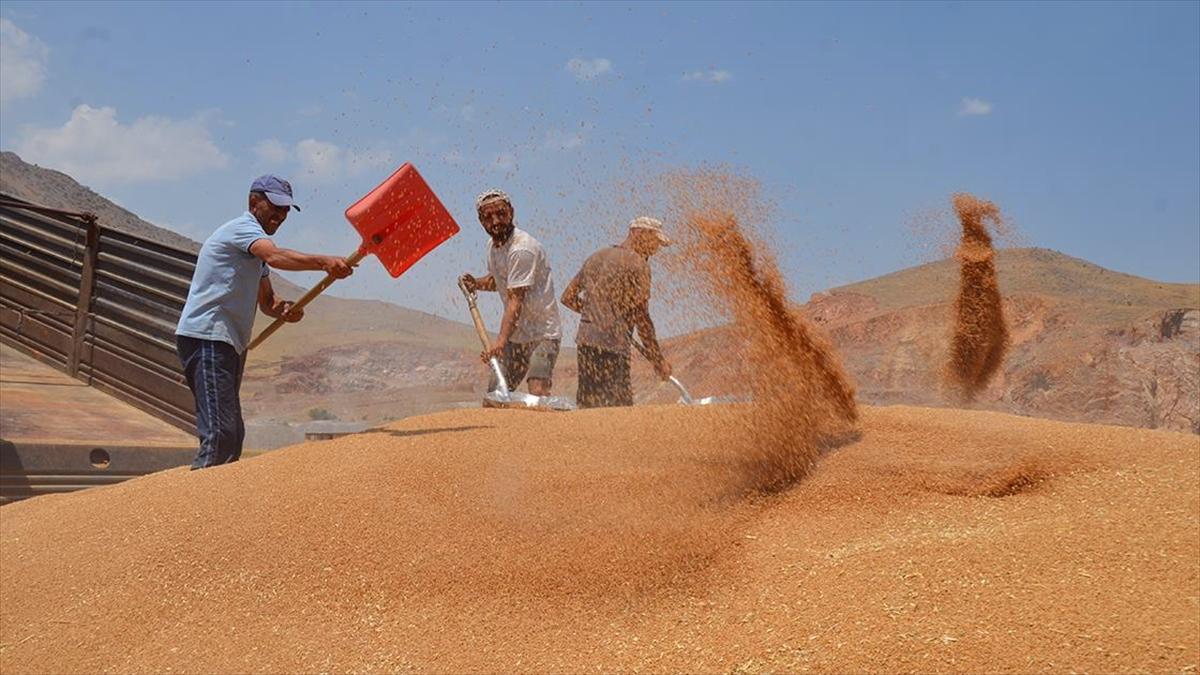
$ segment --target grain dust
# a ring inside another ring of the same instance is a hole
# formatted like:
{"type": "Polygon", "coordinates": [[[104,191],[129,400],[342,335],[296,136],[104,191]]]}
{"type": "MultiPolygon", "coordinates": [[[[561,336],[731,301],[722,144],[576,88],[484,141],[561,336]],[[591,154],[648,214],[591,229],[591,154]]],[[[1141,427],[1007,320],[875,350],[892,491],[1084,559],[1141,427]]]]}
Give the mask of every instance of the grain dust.
{"type": "Polygon", "coordinates": [[[953,195],[953,204],[962,226],[961,240],[956,256],[960,266],[959,290],[954,306],[954,326],[946,377],[950,388],[969,401],[985,389],[1002,364],[1009,342],[1009,337],[994,259],[994,251],[987,224],[999,225],[1003,222],[999,209],[994,203],[964,193],[953,195]]]}
{"type": "Polygon", "coordinates": [[[821,439],[852,427],[857,418],[855,391],[831,343],[819,334],[788,299],[787,287],[769,245],[751,224],[768,211],[758,198],[758,187],[753,181],[716,169],[669,173],[663,181],[671,197],[671,215],[678,228],[679,247],[669,267],[687,293],[684,300],[726,319],[732,326],[739,345],[727,357],[741,362],[742,389],[753,399],[745,408],[741,436],[732,442],[742,449],[747,468],[746,481],[757,489],[776,490],[806,476],[818,458],[821,439]]]}

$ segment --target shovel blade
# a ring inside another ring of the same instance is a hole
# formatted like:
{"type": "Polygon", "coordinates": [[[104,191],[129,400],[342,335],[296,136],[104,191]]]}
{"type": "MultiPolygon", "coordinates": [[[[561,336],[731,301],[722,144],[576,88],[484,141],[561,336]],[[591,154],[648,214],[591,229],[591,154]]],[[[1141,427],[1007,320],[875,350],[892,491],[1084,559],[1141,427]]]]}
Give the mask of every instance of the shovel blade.
{"type": "Polygon", "coordinates": [[[697,399],[686,400],[681,397],[677,403],[681,405],[694,406],[712,405],[717,404],[744,403],[749,402],[749,398],[729,395],[719,395],[715,396],[709,396],[697,399]]]}
{"type": "Polygon", "coordinates": [[[392,277],[398,277],[429,252],[459,232],[459,226],[429,186],[411,163],[405,163],[386,180],[346,210],[345,216],[363,238],[362,250],[377,256],[392,277]]]}
{"type": "Polygon", "coordinates": [[[506,395],[496,391],[486,393],[482,402],[485,407],[512,409],[526,409],[544,411],[568,411],[575,410],[575,404],[569,400],[562,397],[550,396],[543,397],[520,392],[511,392],[506,395]]]}

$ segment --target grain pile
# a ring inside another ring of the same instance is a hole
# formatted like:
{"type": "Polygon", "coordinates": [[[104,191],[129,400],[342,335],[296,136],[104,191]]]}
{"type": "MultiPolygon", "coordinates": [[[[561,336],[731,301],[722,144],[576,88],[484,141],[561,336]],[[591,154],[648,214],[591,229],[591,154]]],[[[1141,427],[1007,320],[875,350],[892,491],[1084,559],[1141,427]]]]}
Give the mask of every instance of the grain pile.
{"type": "Polygon", "coordinates": [[[960,283],[954,307],[955,319],[949,361],[946,371],[948,384],[965,400],[971,400],[986,387],[1001,365],[1008,346],[1009,339],[994,261],[994,252],[987,224],[999,225],[1002,221],[998,207],[993,203],[965,193],[953,195],[953,204],[962,226],[962,237],[956,256],[960,264],[960,283]]]}
{"type": "Polygon", "coordinates": [[[0,670],[6,673],[45,672],[585,671],[594,669],[704,672],[912,670],[923,671],[1180,671],[1199,663],[1200,465],[1191,436],[1122,428],[1058,423],[990,413],[909,408],[861,409],[862,439],[825,456],[815,472],[791,491],[748,501],[727,491],[737,460],[724,445],[727,411],[669,406],[544,415],[519,411],[463,410],[399,422],[379,431],[291,448],[205,472],[169,471],[105,488],[0,507],[0,670]]]}

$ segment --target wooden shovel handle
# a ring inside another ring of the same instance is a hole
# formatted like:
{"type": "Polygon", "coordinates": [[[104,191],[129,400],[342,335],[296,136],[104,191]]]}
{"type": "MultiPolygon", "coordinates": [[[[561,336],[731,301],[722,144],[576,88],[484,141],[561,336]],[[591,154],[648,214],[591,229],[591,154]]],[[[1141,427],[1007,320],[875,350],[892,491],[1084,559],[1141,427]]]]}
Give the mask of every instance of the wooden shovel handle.
{"type": "Polygon", "coordinates": [[[476,302],[476,294],[472,291],[468,290],[464,283],[460,278],[459,286],[467,301],[474,325],[484,350],[487,350],[490,346],[490,340],[476,302]]]}
{"type": "Polygon", "coordinates": [[[478,308],[473,303],[470,307],[471,314],[474,324],[484,350],[490,348],[490,339],[484,325],[478,308]]]}
{"type": "MultiPolygon", "coordinates": [[[[324,291],[337,279],[328,273],[325,278],[296,301],[283,316],[277,318],[250,343],[246,350],[252,350],[286,323],[286,315],[292,311],[303,308],[324,291]]],[[[367,253],[361,248],[345,259],[348,266],[355,267],[367,253]]]]}

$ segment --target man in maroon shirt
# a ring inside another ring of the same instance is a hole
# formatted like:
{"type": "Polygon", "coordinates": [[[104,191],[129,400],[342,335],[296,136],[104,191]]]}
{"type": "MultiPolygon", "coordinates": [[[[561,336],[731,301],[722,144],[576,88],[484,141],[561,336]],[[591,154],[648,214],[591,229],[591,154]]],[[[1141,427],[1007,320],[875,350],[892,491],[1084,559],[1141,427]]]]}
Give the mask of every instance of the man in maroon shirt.
{"type": "Polygon", "coordinates": [[[576,340],[579,377],[577,404],[582,408],[633,405],[633,397],[630,376],[630,348],[635,328],[657,373],[664,380],[671,375],[671,366],[663,357],[649,312],[651,281],[649,260],[661,247],[671,244],[659,221],[645,216],[632,220],[627,238],[620,244],[603,249],[590,256],[564,291],[561,301],[568,308],[582,315],[576,340]]]}

